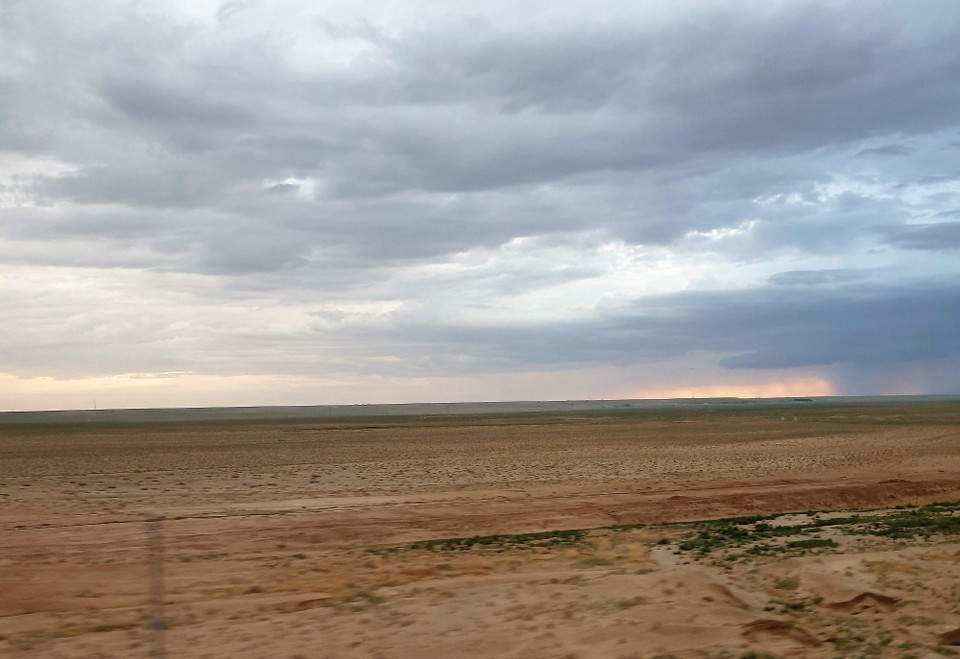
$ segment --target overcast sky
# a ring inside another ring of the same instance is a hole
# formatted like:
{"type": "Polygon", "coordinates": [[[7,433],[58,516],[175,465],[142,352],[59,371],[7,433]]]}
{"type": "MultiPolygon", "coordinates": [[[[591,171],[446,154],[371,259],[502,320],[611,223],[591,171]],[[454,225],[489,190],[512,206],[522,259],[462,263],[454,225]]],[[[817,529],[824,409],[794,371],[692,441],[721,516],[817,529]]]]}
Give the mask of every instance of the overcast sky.
{"type": "Polygon", "coordinates": [[[435,2],[313,1],[160,2],[4,0],[0,13],[0,409],[173,406],[752,395],[960,393],[960,15],[955,0],[904,2],[435,2]]]}

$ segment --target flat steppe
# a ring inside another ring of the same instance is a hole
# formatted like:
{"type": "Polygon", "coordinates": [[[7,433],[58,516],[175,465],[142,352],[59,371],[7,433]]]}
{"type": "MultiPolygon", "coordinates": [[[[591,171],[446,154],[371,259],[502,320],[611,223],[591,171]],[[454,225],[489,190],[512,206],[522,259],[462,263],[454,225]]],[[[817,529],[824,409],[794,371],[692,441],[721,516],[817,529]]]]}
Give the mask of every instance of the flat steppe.
{"type": "Polygon", "coordinates": [[[0,422],[0,657],[147,657],[158,638],[150,626],[150,551],[146,510],[161,513],[164,595],[162,642],[169,657],[550,657],[937,656],[960,652],[960,543],[955,506],[911,507],[960,500],[960,404],[953,402],[828,403],[785,401],[781,404],[399,416],[136,420],[128,416],[9,417],[0,422]]]}

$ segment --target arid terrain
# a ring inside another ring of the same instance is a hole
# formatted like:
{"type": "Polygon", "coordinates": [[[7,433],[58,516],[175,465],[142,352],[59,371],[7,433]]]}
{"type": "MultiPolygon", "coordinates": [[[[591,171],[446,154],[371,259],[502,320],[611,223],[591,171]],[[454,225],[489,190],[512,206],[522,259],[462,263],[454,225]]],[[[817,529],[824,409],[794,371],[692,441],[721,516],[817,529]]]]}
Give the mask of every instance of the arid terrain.
{"type": "Polygon", "coordinates": [[[816,402],[557,412],[261,419],[140,420],[100,417],[11,417],[0,421],[0,657],[148,657],[160,637],[168,657],[721,657],[960,656],[960,580],[960,406],[956,402],[817,403],[816,402]],[[162,513],[164,597],[162,635],[151,629],[148,510],[162,513]]]}

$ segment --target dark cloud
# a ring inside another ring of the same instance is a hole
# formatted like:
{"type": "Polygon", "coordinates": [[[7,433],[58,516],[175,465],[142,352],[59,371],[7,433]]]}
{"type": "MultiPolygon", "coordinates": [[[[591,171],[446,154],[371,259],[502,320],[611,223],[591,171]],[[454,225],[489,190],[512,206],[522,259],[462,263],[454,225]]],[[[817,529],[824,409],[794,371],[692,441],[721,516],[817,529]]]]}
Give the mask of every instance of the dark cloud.
{"type": "Polygon", "coordinates": [[[770,282],[782,286],[816,286],[830,284],[845,283],[863,278],[864,274],[857,271],[834,269],[832,270],[816,270],[794,271],[779,273],[770,277],[770,282]]]}
{"type": "Polygon", "coordinates": [[[696,298],[692,308],[677,324],[693,333],[698,329],[704,347],[735,354],[720,361],[729,368],[785,368],[843,363],[862,364],[912,361],[938,358],[960,353],[960,338],[951,329],[960,317],[959,288],[956,283],[929,283],[902,288],[892,287],[850,286],[833,291],[793,289],[791,294],[773,288],[741,293],[735,297],[719,295],[696,298]]]}
{"type": "Polygon", "coordinates": [[[858,157],[883,156],[906,156],[912,153],[913,149],[904,145],[893,144],[863,149],[854,154],[858,157]]]}
{"type": "Polygon", "coordinates": [[[960,338],[953,329],[960,320],[960,286],[955,282],[927,282],[908,287],[885,287],[850,285],[837,289],[798,288],[792,285],[790,292],[777,288],[768,288],[731,294],[703,294],[684,296],[675,302],[664,300],[664,307],[680,307],[676,317],[665,321],[658,331],[688,337],[687,349],[713,350],[733,354],[720,362],[724,367],[762,369],[842,364],[874,364],[936,359],[960,353],[960,338]]]}
{"type": "Polygon", "coordinates": [[[727,332],[727,342],[742,344],[732,348],[743,352],[721,360],[721,365],[731,368],[781,368],[838,364],[868,364],[930,360],[960,354],[960,338],[952,330],[960,319],[959,286],[939,284],[929,288],[892,291],[853,290],[844,295],[788,296],[740,302],[729,309],[736,317],[716,323],[717,332],[727,332]],[[736,340],[735,335],[749,336],[746,340],[736,340]]]}
{"type": "Polygon", "coordinates": [[[960,221],[929,224],[920,224],[891,227],[884,230],[886,243],[905,249],[920,250],[955,250],[960,249],[960,221]]]}

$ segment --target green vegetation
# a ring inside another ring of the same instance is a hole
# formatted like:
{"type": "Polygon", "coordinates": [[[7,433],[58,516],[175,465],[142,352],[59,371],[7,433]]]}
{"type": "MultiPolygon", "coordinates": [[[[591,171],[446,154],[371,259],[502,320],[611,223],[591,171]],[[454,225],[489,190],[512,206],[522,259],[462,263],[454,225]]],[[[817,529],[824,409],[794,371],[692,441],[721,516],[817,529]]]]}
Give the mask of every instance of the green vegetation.
{"type": "Polygon", "coordinates": [[[622,609],[628,609],[636,606],[641,605],[646,603],[646,598],[639,596],[637,596],[632,598],[620,600],[616,602],[617,608],[622,609]]]}
{"type": "Polygon", "coordinates": [[[849,534],[884,536],[894,539],[910,539],[918,537],[927,539],[935,535],[960,535],[960,517],[955,514],[960,508],[960,504],[938,503],[914,509],[896,511],[890,515],[876,516],[861,519],[862,524],[848,530],[849,534]]]}
{"type": "Polygon", "coordinates": [[[789,542],[786,546],[790,548],[809,549],[823,547],[835,548],[839,544],[830,539],[812,538],[803,540],[789,542]]]}
{"type": "Polygon", "coordinates": [[[799,584],[798,579],[791,577],[786,577],[776,580],[774,583],[774,588],[781,590],[794,590],[798,588],[799,584]]]}
{"type": "Polygon", "coordinates": [[[564,530],[519,534],[504,534],[458,538],[449,538],[428,540],[412,543],[403,547],[412,550],[423,549],[431,551],[463,551],[475,549],[484,550],[502,551],[506,549],[538,549],[554,547],[561,545],[572,545],[580,542],[585,538],[587,531],[583,529],[564,530]]]}
{"type": "Polygon", "coordinates": [[[795,554],[815,550],[830,550],[841,546],[833,537],[822,537],[824,533],[831,532],[833,536],[871,536],[897,540],[960,535],[960,503],[938,503],[920,507],[887,511],[866,511],[842,517],[820,517],[817,513],[809,512],[789,522],[785,521],[786,515],[774,515],[730,518],[677,526],[694,527],[676,544],[679,552],[689,552],[701,559],[721,550],[741,549],[740,553],[726,553],[722,560],[731,561],[746,557],[782,553],[795,554]],[[790,536],[812,536],[789,541],[790,536]]]}
{"type": "MultiPolygon", "coordinates": [[[[662,547],[676,542],[677,552],[689,552],[699,559],[714,556],[714,552],[723,552],[719,559],[728,563],[756,556],[796,555],[814,551],[831,551],[841,546],[835,538],[842,536],[870,536],[895,540],[960,535],[960,502],[954,503],[939,503],[913,508],[901,508],[888,511],[863,511],[840,517],[829,517],[815,512],[746,516],[705,521],[663,524],[652,528],[669,534],[659,538],[656,544],[662,547]],[[684,532],[677,540],[677,531],[684,532]],[[822,537],[828,532],[834,537],[822,537]]],[[[591,531],[623,532],[643,528],[644,524],[620,524],[588,529],[574,529],[516,534],[505,534],[424,540],[397,547],[372,549],[374,553],[393,552],[401,550],[455,551],[494,551],[542,549],[576,545],[584,542],[591,531]]]]}
{"type": "Polygon", "coordinates": [[[848,622],[849,627],[841,630],[835,637],[830,640],[835,650],[843,656],[857,656],[862,657],[883,656],[885,650],[893,639],[889,632],[870,629],[862,623],[856,624],[848,622]]]}

